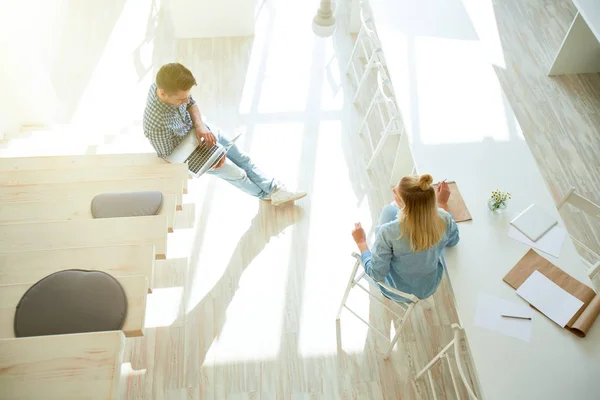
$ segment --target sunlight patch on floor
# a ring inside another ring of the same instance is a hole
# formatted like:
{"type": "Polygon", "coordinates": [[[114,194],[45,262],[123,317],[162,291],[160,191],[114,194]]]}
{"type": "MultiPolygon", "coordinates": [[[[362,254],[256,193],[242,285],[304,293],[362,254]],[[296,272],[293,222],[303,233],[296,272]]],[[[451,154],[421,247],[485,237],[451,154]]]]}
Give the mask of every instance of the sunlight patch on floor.
{"type": "Polygon", "coordinates": [[[90,124],[103,127],[107,131],[117,131],[130,122],[132,113],[141,119],[148,89],[154,78],[150,73],[152,58],[147,56],[152,53],[152,44],[146,40],[148,19],[138,17],[142,15],[147,16],[151,13],[152,2],[141,0],[128,0],[125,4],[120,16],[114,27],[101,58],[95,68],[73,116],[73,124],[90,124]],[[136,60],[135,55],[139,47],[140,59],[136,60]],[[98,110],[102,110],[102,115],[98,115],[98,110]]]}
{"type": "Polygon", "coordinates": [[[311,89],[312,82],[310,72],[315,59],[314,55],[315,41],[319,40],[310,32],[311,10],[303,4],[288,2],[279,2],[275,7],[275,18],[269,40],[268,55],[266,61],[264,80],[261,87],[261,94],[258,105],[258,112],[263,113],[300,111],[305,109],[308,101],[307,97],[311,89]]]}
{"type": "Polygon", "coordinates": [[[203,214],[197,216],[195,228],[190,230],[189,240],[183,244],[185,251],[185,256],[190,258],[188,278],[189,293],[186,305],[186,313],[195,308],[205,296],[207,296],[217,283],[224,276],[233,257],[238,255],[233,253],[240,239],[249,227],[252,219],[256,212],[256,199],[246,195],[229,184],[214,177],[205,176],[201,180],[212,181],[210,186],[204,188],[211,191],[210,195],[206,193],[202,206],[196,208],[203,214]]]}
{"type": "Polygon", "coordinates": [[[160,288],[153,289],[153,292],[147,296],[147,300],[145,322],[145,328],[150,328],[171,326],[180,315],[183,292],[183,287],[179,286],[180,287],[160,288]]]}
{"type": "Polygon", "coordinates": [[[240,114],[246,114],[250,112],[252,107],[256,107],[254,100],[256,93],[256,86],[259,81],[259,76],[262,71],[265,53],[270,46],[270,39],[272,36],[269,32],[269,25],[274,15],[274,11],[270,5],[265,2],[262,6],[255,25],[255,33],[251,52],[248,65],[245,76],[245,80],[244,87],[242,91],[240,104],[238,110],[240,114]]]}
{"type": "MultiPolygon", "coordinates": [[[[227,290],[234,291],[233,298],[226,310],[224,325],[214,347],[214,359],[216,363],[231,361],[260,360],[275,358],[279,354],[281,337],[286,315],[285,304],[290,252],[293,245],[291,231],[294,227],[289,227],[283,234],[271,239],[265,247],[245,269],[238,283],[233,280],[227,290]]],[[[226,301],[227,295],[219,295],[215,302],[226,301]]]]}
{"type": "Polygon", "coordinates": [[[74,135],[72,127],[53,127],[55,128],[37,129],[33,131],[21,133],[18,138],[8,139],[6,145],[0,148],[0,156],[5,157],[21,157],[36,156],[85,154],[90,139],[74,135]]]}
{"type": "Polygon", "coordinates": [[[252,125],[252,140],[242,137],[242,148],[248,152],[251,156],[256,165],[267,175],[279,180],[293,190],[303,188],[296,188],[295,185],[302,171],[300,167],[305,131],[304,120],[299,122],[260,124],[252,125]]]}
{"type": "MultiPolygon", "coordinates": [[[[342,143],[341,121],[328,121],[320,123],[316,160],[316,172],[312,195],[310,223],[310,232],[308,236],[308,253],[305,269],[304,288],[302,298],[300,326],[299,353],[303,356],[332,353],[336,353],[335,319],[353,264],[352,252],[357,250],[350,234],[355,221],[363,221],[367,233],[371,226],[367,200],[358,206],[348,174],[348,164],[354,162],[349,154],[344,154],[342,143]]],[[[350,348],[362,347],[364,343],[364,331],[351,330],[350,348]]]]}

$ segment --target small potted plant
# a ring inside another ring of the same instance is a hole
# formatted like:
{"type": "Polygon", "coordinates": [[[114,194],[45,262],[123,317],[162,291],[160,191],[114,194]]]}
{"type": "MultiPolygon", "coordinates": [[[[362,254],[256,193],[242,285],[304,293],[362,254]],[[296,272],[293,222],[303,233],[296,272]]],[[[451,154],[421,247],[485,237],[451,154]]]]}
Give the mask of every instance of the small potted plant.
{"type": "Polygon", "coordinates": [[[503,192],[499,190],[494,190],[488,202],[488,208],[492,211],[497,213],[501,213],[507,206],[507,201],[512,198],[510,192],[503,192]]]}

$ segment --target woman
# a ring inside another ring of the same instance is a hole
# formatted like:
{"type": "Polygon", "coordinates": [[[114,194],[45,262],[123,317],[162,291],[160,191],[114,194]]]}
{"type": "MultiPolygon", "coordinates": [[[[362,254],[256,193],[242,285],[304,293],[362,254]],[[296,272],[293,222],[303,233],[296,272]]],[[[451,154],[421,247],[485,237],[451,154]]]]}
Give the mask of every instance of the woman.
{"type": "MultiPolygon", "coordinates": [[[[364,230],[358,222],[352,233],[354,239],[359,248],[366,273],[375,280],[386,284],[402,292],[413,294],[421,299],[431,296],[439,285],[443,272],[443,264],[439,259],[445,246],[455,246],[459,240],[459,234],[457,226],[448,210],[448,201],[451,192],[446,182],[440,182],[436,191],[432,185],[433,179],[428,173],[420,176],[405,176],[393,190],[395,203],[404,206],[388,205],[383,209],[376,235],[373,251],[369,251],[364,230]]],[[[395,301],[404,302],[408,300],[382,289],[383,294],[395,301]]]]}

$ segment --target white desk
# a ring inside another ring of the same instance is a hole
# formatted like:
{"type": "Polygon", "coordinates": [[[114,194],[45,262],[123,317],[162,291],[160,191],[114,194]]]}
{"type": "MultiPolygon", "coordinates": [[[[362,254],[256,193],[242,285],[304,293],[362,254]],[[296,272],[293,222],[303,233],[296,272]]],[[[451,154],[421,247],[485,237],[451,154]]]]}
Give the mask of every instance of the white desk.
{"type": "MultiPolygon", "coordinates": [[[[407,129],[412,141],[413,153],[419,172],[429,172],[437,179],[456,180],[474,221],[460,224],[461,243],[447,252],[446,259],[460,321],[465,330],[484,398],[504,400],[597,399],[600,394],[600,321],[596,323],[586,338],[582,339],[557,326],[538,312],[534,317],[531,344],[474,325],[477,296],[481,292],[516,302],[522,301],[502,278],[529,249],[507,237],[510,216],[534,202],[559,219],[555,205],[522,136],[514,115],[503,96],[491,64],[485,60],[485,40],[479,40],[482,20],[471,23],[470,16],[477,15],[473,9],[465,9],[463,5],[478,3],[455,0],[432,0],[417,2],[410,0],[371,0],[376,27],[402,112],[409,123],[407,129]],[[486,203],[493,189],[498,189],[510,191],[514,195],[504,216],[489,212],[486,203]]],[[[591,284],[571,241],[567,238],[559,259],[548,258],[565,271],[586,284],[591,284]]]]}
{"type": "Polygon", "coordinates": [[[600,0],[572,0],[578,11],[563,41],[550,70],[548,75],[591,73],[600,72],[600,0]]]}

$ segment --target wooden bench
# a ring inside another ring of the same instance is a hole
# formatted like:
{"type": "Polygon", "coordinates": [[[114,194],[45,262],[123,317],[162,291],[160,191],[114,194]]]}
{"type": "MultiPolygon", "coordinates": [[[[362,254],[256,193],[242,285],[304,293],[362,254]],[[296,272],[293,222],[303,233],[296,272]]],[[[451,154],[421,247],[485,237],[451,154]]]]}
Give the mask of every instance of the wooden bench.
{"type": "MultiPolygon", "coordinates": [[[[34,202],[20,202],[4,203],[0,204],[0,224],[4,224],[26,222],[44,222],[85,219],[93,219],[91,211],[91,203],[94,196],[89,195],[85,196],[71,197],[61,200],[57,200],[34,202]]],[[[163,205],[158,215],[165,215],[167,218],[167,223],[169,232],[173,232],[173,224],[175,216],[177,199],[175,195],[170,194],[168,195],[163,195],[163,205]]]]}
{"type": "MultiPolygon", "coordinates": [[[[144,276],[126,276],[124,277],[115,277],[122,286],[127,298],[127,313],[124,324],[121,330],[128,337],[134,337],[143,336],[145,321],[146,303],[148,288],[148,279],[144,276]]],[[[38,281],[34,282],[8,285],[0,285],[0,339],[14,338],[14,318],[17,306],[21,298],[30,287],[38,281]]]]}
{"type": "Polygon", "coordinates": [[[0,397],[6,400],[37,399],[57,400],[90,398],[99,399],[118,399],[125,342],[124,334],[119,331],[33,337],[0,340],[0,397]]]}
{"type": "Polygon", "coordinates": [[[84,155],[51,156],[31,157],[0,158],[0,171],[21,170],[58,169],[73,168],[93,168],[111,166],[146,165],[151,164],[167,164],[168,162],[160,158],[155,153],[136,153],[132,154],[118,154],[84,155]]]}
{"type": "Polygon", "coordinates": [[[109,192],[125,192],[146,191],[155,190],[160,191],[165,195],[174,194],[177,199],[177,206],[182,206],[183,193],[186,193],[182,183],[178,179],[166,178],[152,178],[104,181],[84,182],[50,183],[14,186],[0,186],[0,203],[19,202],[30,202],[55,201],[84,196],[91,199],[96,195],[109,192]]]}
{"type": "Polygon", "coordinates": [[[112,166],[93,168],[74,168],[49,170],[45,169],[37,170],[19,170],[3,171],[0,175],[0,185],[24,185],[54,183],[75,182],[88,182],[112,180],[118,180],[152,178],[170,178],[179,180],[183,183],[183,187],[187,189],[187,181],[189,177],[187,164],[157,164],[151,165],[112,166]]]}
{"type": "Polygon", "coordinates": [[[153,244],[156,252],[156,259],[166,259],[167,233],[167,218],[163,215],[152,216],[62,221],[34,223],[20,223],[0,225],[0,253],[87,247],[133,244],[153,244]]]}
{"type": "Polygon", "coordinates": [[[147,277],[151,289],[154,284],[155,253],[153,244],[139,244],[135,245],[120,245],[84,248],[77,248],[0,253],[0,285],[15,284],[30,282],[37,282],[46,276],[58,271],[70,269],[83,269],[103,271],[115,277],[132,276],[141,275],[147,277]]]}

